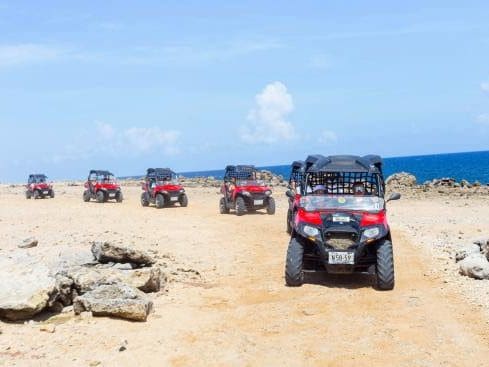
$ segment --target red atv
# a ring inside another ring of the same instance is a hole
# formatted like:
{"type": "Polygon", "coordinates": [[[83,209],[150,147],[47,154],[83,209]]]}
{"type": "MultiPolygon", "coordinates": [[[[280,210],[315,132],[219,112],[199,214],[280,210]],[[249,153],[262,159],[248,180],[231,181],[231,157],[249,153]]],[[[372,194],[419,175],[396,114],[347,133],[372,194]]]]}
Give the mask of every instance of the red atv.
{"type": "Polygon", "coordinates": [[[272,215],[275,214],[275,202],[270,188],[262,181],[257,179],[257,171],[254,166],[246,165],[240,165],[236,166],[227,166],[225,172],[223,185],[221,187],[221,192],[223,196],[220,200],[219,206],[221,214],[226,214],[230,212],[230,209],[234,209],[239,217],[247,212],[253,212],[257,210],[266,208],[268,214],[272,215]]]}
{"type": "Polygon", "coordinates": [[[162,208],[166,206],[171,206],[178,202],[182,208],[188,206],[188,198],[182,185],[179,183],[177,175],[171,169],[165,168],[148,168],[145,180],[142,184],[143,193],[141,195],[141,202],[142,206],[149,206],[150,203],[155,204],[157,208],[162,208]]]}
{"type": "Polygon", "coordinates": [[[33,198],[35,199],[49,197],[54,198],[55,194],[51,183],[47,183],[47,176],[43,174],[30,174],[28,178],[28,182],[26,186],[26,192],[25,194],[27,199],[33,198]]]}
{"type": "Polygon", "coordinates": [[[114,175],[108,171],[100,170],[91,170],[88,177],[87,182],[83,185],[86,189],[83,193],[83,200],[87,202],[93,199],[100,203],[106,202],[109,200],[115,200],[120,204],[123,200],[123,196],[120,185],[116,181],[114,175]]]}
{"type": "MultiPolygon", "coordinates": [[[[301,286],[304,281],[304,272],[325,270],[329,273],[342,273],[365,272],[375,274],[377,288],[381,290],[390,290],[394,288],[394,264],[392,240],[386,214],[386,202],[400,199],[400,194],[394,193],[385,201],[384,196],[384,180],[382,170],[382,159],[378,156],[332,156],[326,157],[317,155],[308,157],[305,163],[302,185],[302,194],[297,212],[294,217],[294,223],[286,257],[285,278],[287,286],[301,286]]],[[[288,192],[290,198],[295,199],[294,193],[288,192]]]]}
{"type": "Polygon", "coordinates": [[[287,231],[290,234],[292,231],[295,213],[296,213],[298,209],[301,196],[301,185],[304,168],[304,161],[294,161],[291,166],[291,173],[289,179],[288,190],[286,194],[288,197],[288,202],[287,221],[286,225],[287,231]]]}

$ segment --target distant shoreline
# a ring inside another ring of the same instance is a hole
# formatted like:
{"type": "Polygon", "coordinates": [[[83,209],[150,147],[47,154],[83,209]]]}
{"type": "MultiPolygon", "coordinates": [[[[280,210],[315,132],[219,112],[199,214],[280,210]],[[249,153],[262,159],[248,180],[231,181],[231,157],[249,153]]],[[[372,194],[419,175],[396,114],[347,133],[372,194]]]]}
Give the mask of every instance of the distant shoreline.
{"type": "MultiPolygon", "coordinates": [[[[452,177],[459,181],[465,179],[472,182],[477,181],[484,183],[489,183],[489,150],[483,151],[457,152],[391,157],[383,157],[386,177],[394,173],[401,172],[409,172],[416,176],[420,183],[429,180],[445,177],[452,177]]],[[[192,171],[178,172],[178,174],[188,178],[203,177],[214,177],[221,180],[224,172],[224,165],[223,168],[217,169],[192,171]]],[[[258,169],[268,170],[275,174],[288,178],[289,173],[290,163],[282,164],[262,166],[257,166],[258,169]]],[[[145,168],[141,174],[125,176],[118,176],[118,179],[138,179],[144,176],[145,168]]],[[[78,178],[58,178],[52,180],[54,181],[80,181],[85,179],[85,177],[78,178]]],[[[25,182],[6,181],[0,180],[1,184],[21,184],[25,182]]],[[[229,164],[246,164],[251,162],[229,162],[229,164]]],[[[26,172],[25,174],[26,178],[30,172],[26,172]]],[[[50,177],[49,172],[43,172],[50,177]]],[[[296,159],[305,159],[305,156],[296,159]]]]}

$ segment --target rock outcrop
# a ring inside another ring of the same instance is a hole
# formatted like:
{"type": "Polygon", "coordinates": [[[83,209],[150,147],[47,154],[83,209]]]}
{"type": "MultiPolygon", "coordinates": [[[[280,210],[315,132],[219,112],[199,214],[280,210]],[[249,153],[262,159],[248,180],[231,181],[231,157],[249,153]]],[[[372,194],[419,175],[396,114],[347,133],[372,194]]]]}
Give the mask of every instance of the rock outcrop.
{"type": "Polygon", "coordinates": [[[55,258],[43,256],[38,252],[39,258],[23,250],[16,250],[8,257],[0,257],[0,318],[16,321],[31,318],[42,311],[61,312],[67,306],[74,304],[77,312],[90,311],[96,316],[106,315],[145,321],[153,303],[143,293],[159,292],[166,282],[166,276],[159,267],[150,265],[155,263],[155,259],[145,252],[125,247],[116,246],[106,242],[92,244],[92,254],[99,261],[95,261],[84,252],[76,253],[72,252],[55,258]]]}
{"type": "Polygon", "coordinates": [[[396,173],[388,177],[385,182],[385,184],[394,188],[405,187],[413,187],[415,186],[417,181],[415,176],[409,173],[405,172],[399,172],[401,173],[396,173]]]}
{"type": "Polygon", "coordinates": [[[464,259],[459,262],[459,270],[462,275],[468,276],[472,278],[481,280],[484,279],[489,279],[489,262],[485,256],[479,253],[474,253],[469,255],[464,259]]]}
{"type": "Polygon", "coordinates": [[[155,260],[148,254],[143,251],[121,246],[114,245],[108,242],[99,242],[97,241],[92,243],[91,250],[96,260],[101,263],[107,263],[111,262],[120,263],[130,263],[139,266],[151,265],[155,263],[155,260]]]}
{"type": "Polygon", "coordinates": [[[73,303],[75,315],[84,312],[91,312],[95,316],[106,316],[115,317],[138,321],[145,321],[152,308],[152,301],[148,299],[144,293],[134,288],[122,283],[117,283],[113,284],[107,284],[101,285],[94,289],[82,295],[75,298],[73,303]]]}
{"type": "Polygon", "coordinates": [[[125,270],[121,270],[114,267],[106,266],[75,266],[65,270],[62,274],[65,278],[72,279],[75,290],[81,294],[97,288],[100,284],[110,284],[120,282],[125,283],[131,286],[139,289],[145,292],[158,292],[161,287],[162,279],[161,270],[156,267],[149,267],[137,269],[125,270]]]}
{"type": "Polygon", "coordinates": [[[0,258],[0,317],[13,321],[27,319],[32,317],[48,307],[51,299],[56,292],[56,282],[55,278],[51,276],[49,268],[42,264],[39,264],[35,258],[28,255],[15,253],[10,258],[0,258]]]}

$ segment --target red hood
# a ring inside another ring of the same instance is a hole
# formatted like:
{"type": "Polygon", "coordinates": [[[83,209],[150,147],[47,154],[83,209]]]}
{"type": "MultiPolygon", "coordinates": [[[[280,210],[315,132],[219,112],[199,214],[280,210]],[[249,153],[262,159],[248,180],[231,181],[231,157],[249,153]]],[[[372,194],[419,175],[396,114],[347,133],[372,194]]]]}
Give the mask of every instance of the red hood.
{"type": "Polygon", "coordinates": [[[247,191],[251,193],[262,193],[267,191],[271,191],[271,189],[267,186],[237,186],[236,189],[238,192],[241,191],[247,191]]]}
{"type": "Polygon", "coordinates": [[[95,186],[98,189],[103,188],[107,190],[116,190],[120,188],[120,186],[116,183],[96,183],[95,186]]]}
{"type": "Polygon", "coordinates": [[[155,191],[179,191],[184,188],[182,187],[184,186],[177,184],[166,184],[164,185],[159,185],[154,188],[155,191]]]}
{"type": "Polygon", "coordinates": [[[43,190],[51,188],[50,187],[50,185],[46,183],[35,183],[37,184],[32,184],[34,188],[43,190]]]}

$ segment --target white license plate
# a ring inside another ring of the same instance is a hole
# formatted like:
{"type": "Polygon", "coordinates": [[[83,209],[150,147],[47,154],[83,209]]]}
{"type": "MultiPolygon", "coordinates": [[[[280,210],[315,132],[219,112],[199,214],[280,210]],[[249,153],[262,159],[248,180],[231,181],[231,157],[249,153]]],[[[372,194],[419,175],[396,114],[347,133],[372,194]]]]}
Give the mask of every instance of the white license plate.
{"type": "Polygon", "coordinates": [[[333,222],[348,222],[350,221],[350,217],[346,216],[333,216],[333,222]]]}
{"type": "Polygon", "coordinates": [[[171,197],[170,200],[173,201],[178,201],[178,197],[171,197]]]}
{"type": "Polygon", "coordinates": [[[48,191],[44,191],[43,194],[48,194],[50,192],[48,191]]]}
{"type": "Polygon", "coordinates": [[[354,264],[354,252],[328,252],[328,263],[331,264],[354,264]]]}
{"type": "Polygon", "coordinates": [[[261,200],[254,200],[254,204],[255,206],[258,205],[263,205],[263,202],[265,201],[261,200]]]}
{"type": "Polygon", "coordinates": [[[109,197],[114,197],[117,195],[115,193],[111,193],[110,192],[109,197]]]}

